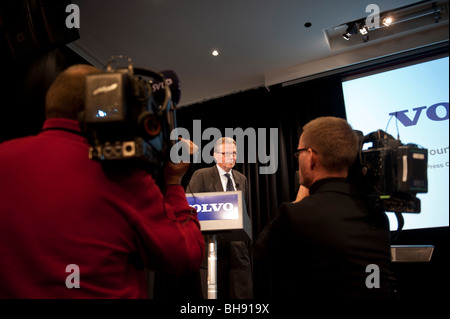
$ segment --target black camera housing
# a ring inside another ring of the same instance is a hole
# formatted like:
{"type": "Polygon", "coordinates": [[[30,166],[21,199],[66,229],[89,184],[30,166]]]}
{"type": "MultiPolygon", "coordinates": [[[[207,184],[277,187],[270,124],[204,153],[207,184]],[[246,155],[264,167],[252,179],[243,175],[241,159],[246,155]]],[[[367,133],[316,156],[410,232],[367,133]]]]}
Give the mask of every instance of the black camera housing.
{"type": "Polygon", "coordinates": [[[163,166],[168,156],[172,143],[170,139],[170,133],[175,127],[175,111],[171,102],[171,95],[169,87],[165,85],[165,98],[163,102],[154,100],[152,85],[153,81],[165,83],[164,75],[145,69],[132,69],[131,62],[127,68],[113,69],[109,66],[106,72],[88,75],[86,81],[85,109],[80,115],[80,123],[90,144],[89,155],[91,159],[99,161],[110,167],[129,167],[137,165],[154,174],[158,173],[163,166]]]}
{"type": "Polygon", "coordinates": [[[356,183],[369,197],[374,202],[376,207],[385,211],[400,213],[420,213],[421,209],[420,204],[420,200],[416,197],[417,193],[427,193],[428,189],[427,172],[428,154],[428,150],[420,147],[414,144],[402,144],[401,141],[394,138],[382,130],[378,130],[365,136],[360,131],[356,131],[359,138],[360,146],[360,150],[354,165],[351,170],[349,176],[350,181],[356,183]],[[372,147],[363,151],[363,145],[372,141],[372,147]]]}

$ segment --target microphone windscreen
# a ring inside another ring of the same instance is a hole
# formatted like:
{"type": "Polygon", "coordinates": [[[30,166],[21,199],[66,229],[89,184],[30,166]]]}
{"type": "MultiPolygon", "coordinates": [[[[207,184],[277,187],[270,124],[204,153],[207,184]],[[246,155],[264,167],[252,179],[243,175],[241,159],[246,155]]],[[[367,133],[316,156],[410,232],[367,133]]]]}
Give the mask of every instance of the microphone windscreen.
{"type": "Polygon", "coordinates": [[[165,85],[168,85],[171,93],[171,100],[175,105],[179,103],[181,96],[181,84],[177,75],[173,70],[166,70],[159,72],[163,75],[165,80],[165,84],[160,81],[156,81],[152,85],[152,89],[154,96],[155,101],[160,104],[164,103],[165,95],[165,85]]]}

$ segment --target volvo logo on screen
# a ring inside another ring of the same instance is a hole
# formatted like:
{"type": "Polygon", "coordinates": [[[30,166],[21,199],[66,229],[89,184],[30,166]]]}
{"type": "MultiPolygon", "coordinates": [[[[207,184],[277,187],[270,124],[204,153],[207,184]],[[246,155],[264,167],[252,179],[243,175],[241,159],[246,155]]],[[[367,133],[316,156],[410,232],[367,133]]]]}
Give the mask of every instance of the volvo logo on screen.
{"type": "Polygon", "coordinates": [[[425,106],[418,107],[412,109],[413,118],[408,117],[407,112],[408,114],[409,110],[403,110],[389,113],[390,116],[395,116],[399,122],[401,122],[405,127],[417,125],[418,122],[422,115],[422,111],[426,109],[425,115],[429,120],[436,121],[443,121],[449,119],[449,102],[440,102],[442,103],[437,103],[430,106],[429,107],[425,106]]]}

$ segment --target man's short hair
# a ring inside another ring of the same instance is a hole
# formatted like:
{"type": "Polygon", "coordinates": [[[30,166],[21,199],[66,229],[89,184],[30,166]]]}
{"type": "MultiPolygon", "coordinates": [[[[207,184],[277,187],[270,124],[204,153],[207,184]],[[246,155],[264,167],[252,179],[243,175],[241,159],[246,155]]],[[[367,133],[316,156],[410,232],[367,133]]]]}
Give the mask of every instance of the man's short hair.
{"type": "Polygon", "coordinates": [[[305,147],[308,147],[317,153],[321,160],[322,166],[327,170],[332,172],[348,170],[355,160],[358,152],[358,138],[355,132],[347,121],[341,118],[335,117],[319,117],[306,124],[303,128],[302,139],[305,147]]]}
{"type": "Polygon", "coordinates": [[[215,153],[219,153],[221,150],[222,145],[227,144],[231,144],[236,145],[236,143],[234,139],[229,137],[223,137],[219,139],[218,139],[215,144],[214,147],[214,151],[215,153]]]}
{"type": "Polygon", "coordinates": [[[66,118],[76,120],[79,112],[84,109],[85,93],[85,82],[86,76],[90,74],[101,73],[101,70],[92,66],[84,64],[77,64],[68,68],[59,74],[48,90],[46,95],[45,110],[46,118],[66,118]]]}

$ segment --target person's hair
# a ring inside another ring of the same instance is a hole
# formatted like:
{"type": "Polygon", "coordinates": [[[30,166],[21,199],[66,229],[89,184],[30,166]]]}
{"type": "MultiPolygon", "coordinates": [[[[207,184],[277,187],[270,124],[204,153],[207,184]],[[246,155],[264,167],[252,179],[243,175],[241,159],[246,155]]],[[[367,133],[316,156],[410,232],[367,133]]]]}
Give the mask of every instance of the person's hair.
{"type": "Polygon", "coordinates": [[[92,66],[83,64],[78,64],[70,67],[60,73],[47,91],[45,105],[45,112],[46,118],[64,118],[76,120],[79,112],[84,109],[85,93],[85,83],[86,75],[90,74],[101,73],[101,70],[92,66]]]}
{"type": "Polygon", "coordinates": [[[221,150],[221,146],[224,144],[231,144],[236,145],[236,143],[234,139],[229,137],[223,137],[219,139],[218,139],[215,144],[214,147],[214,151],[215,153],[219,153],[221,150]]]}
{"type": "Polygon", "coordinates": [[[305,147],[310,148],[317,153],[321,161],[323,167],[330,172],[338,172],[347,171],[354,162],[358,152],[358,138],[355,132],[347,121],[341,118],[333,117],[319,117],[306,124],[303,128],[302,139],[305,147]]]}

